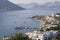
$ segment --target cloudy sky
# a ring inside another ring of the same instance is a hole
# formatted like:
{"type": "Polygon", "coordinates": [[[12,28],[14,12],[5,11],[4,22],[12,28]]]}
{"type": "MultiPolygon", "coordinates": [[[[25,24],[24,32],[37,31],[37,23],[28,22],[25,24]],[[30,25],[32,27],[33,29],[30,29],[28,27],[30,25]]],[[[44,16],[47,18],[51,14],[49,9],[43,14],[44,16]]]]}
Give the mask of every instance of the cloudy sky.
{"type": "Polygon", "coordinates": [[[48,2],[60,1],[60,0],[8,0],[16,4],[23,3],[21,4],[25,4],[35,2],[41,4],[48,2]]]}

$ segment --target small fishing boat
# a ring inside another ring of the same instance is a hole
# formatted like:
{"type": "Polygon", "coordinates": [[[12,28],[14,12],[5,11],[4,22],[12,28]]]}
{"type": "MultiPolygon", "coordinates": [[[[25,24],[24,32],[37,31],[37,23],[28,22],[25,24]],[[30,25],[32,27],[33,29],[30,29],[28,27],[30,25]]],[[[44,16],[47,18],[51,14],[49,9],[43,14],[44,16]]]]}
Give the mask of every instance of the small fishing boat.
{"type": "Polygon", "coordinates": [[[24,28],[21,24],[21,26],[16,26],[15,29],[18,30],[18,29],[21,30],[25,29],[25,26],[24,28]]]}

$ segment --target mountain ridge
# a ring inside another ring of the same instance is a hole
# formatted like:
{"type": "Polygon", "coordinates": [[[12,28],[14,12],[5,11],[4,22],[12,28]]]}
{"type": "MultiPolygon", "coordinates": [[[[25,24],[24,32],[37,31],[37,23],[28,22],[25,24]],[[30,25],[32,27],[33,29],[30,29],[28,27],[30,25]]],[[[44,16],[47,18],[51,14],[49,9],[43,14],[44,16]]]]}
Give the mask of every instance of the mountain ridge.
{"type": "Polygon", "coordinates": [[[7,0],[0,0],[0,11],[9,11],[20,10],[24,10],[24,8],[22,8],[22,7],[12,3],[13,2],[11,2],[7,0]]]}
{"type": "Polygon", "coordinates": [[[25,6],[23,5],[22,4],[19,6],[25,7],[26,6],[27,10],[28,9],[35,10],[49,10],[53,11],[51,10],[59,11],[60,9],[60,1],[57,1],[53,2],[48,2],[43,4],[39,4],[35,3],[36,4],[31,4],[31,3],[27,5],[26,3],[25,5],[25,6]],[[33,6],[32,7],[32,5],[33,5],[33,6]]]}

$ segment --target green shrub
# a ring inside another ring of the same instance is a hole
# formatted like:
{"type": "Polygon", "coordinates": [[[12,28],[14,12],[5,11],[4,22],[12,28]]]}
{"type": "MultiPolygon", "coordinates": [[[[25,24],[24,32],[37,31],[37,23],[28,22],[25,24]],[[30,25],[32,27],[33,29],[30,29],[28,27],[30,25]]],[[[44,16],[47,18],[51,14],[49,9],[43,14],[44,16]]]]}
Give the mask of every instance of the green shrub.
{"type": "Polygon", "coordinates": [[[26,35],[22,33],[16,33],[15,35],[10,37],[9,40],[29,40],[29,37],[26,35]]]}

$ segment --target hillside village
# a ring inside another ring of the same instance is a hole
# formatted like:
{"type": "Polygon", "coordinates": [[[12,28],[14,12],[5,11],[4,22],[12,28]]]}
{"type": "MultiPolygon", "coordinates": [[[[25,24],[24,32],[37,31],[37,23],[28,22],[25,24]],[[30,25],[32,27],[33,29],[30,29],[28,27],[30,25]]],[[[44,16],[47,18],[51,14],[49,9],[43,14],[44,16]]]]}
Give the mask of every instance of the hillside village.
{"type": "Polygon", "coordinates": [[[46,30],[47,28],[56,27],[58,23],[59,25],[60,21],[60,13],[55,13],[57,14],[53,14],[45,16],[34,16],[31,18],[35,19],[40,20],[42,25],[41,26],[42,29],[46,30]]]}
{"type": "MultiPolygon", "coordinates": [[[[41,25],[40,30],[39,31],[35,31],[30,33],[31,32],[27,33],[31,39],[32,36],[32,40],[54,40],[52,38],[60,33],[59,30],[60,32],[60,13],[55,13],[57,14],[53,14],[45,16],[33,16],[32,18],[36,20],[38,20],[42,22],[41,25]],[[33,35],[34,35],[34,36],[33,37],[33,35]]],[[[57,38],[57,40],[58,40],[58,39],[57,38]]]]}

